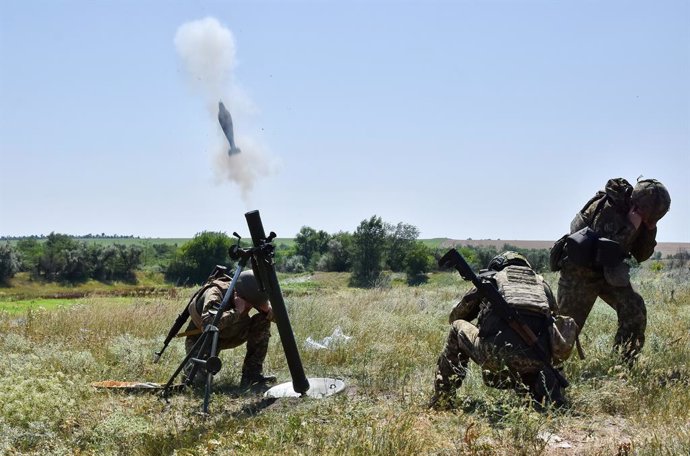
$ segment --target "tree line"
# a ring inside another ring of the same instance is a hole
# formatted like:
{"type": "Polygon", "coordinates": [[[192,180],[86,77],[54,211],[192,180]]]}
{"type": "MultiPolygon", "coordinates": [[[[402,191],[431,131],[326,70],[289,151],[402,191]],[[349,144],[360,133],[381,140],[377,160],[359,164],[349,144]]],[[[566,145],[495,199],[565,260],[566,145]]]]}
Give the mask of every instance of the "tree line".
{"type": "Polygon", "coordinates": [[[35,236],[18,240],[14,247],[7,243],[0,246],[0,283],[5,283],[18,272],[28,272],[32,278],[58,282],[77,283],[92,279],[104,282],[118,281],[136,282],[136,271],[141,270],[147,254],[163,264],[167,258],[172,258],[177,247],[173,245],[155,244],[150,246],[114,244],[96,244],[76,240],[74,236],[56,233],[51,233],[42,240],[35,236]]]}
{"type": "MultiPolygon", "coordinates": [[[[228,256],[228,250],[235,240],[224,233],[204,231],[180,246],[169,244],[124,245],[116,243],[104,245],[79,241],[73,236],[52,233],[43,240],[33,237],[19,239],[14,247],[7,243],[0,246],[0,281],[5,283],[19,271],[29,272],[32,277],[44,280],[72,283],[88,280],[136,282],[136,271],[151,270],[163,273],[166,281],[178,285],[202,284],[216,265],[234,266],[228,256]]],[[[350,285],[357,287],[370,287],[384,285],[390,278],[389,272],[404,273],[409,284],[419,284],[426,281],[428,272],[437,270],[437,260],[448,249],[428,246],[418,239],[419,231],[415,226],[402,222],[391,225],[375,215],[362,221],[353,232],[340,231],[332,234],[307,226],[302,227],[290,244],[281,243],[275,246],[275,267],[278,272],[295,273],[318,271],[351,273],[350,285]]],[[[535,269],[541,272],[548,271],[549,249],[524,249],[506,244],[500,250],[491,246],[463,247],[459,250],[475,270],[483,269],[495,255],[505,250],[517,251],[525,255],[535,269]]],[[[688,252],[680,252],[672,258],[671,267],[688,264],[688,252]]],[[[659,260],[660,253],[654,259],[659,260]]]]}

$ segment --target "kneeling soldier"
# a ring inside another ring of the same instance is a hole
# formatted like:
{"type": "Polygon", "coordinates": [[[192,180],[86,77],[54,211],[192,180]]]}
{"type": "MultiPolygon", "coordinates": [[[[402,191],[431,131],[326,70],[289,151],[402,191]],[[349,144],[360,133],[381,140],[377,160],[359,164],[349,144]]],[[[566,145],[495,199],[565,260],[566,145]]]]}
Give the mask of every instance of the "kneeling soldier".
{"type": "MultiPolygon", "coordinates": [[[[244,359],[240,386],[244,388],[255,385],[262,386],[276,381],[274,376],[263,376],[263,365],[267,352],[270,336],[270,324],[273,318],[272,308],[266,293],[260,290],[259,284],[251,271],[243,271],[239,276],[227,310],[223,313],[217,326],[219,330],[219,350],[234,348],[246,343],[246,354],[244,359]],[[253,308],[259,312],[250,317],[249,312],[253,308]]],[[[189,305],[189,312],[192,320],[187,328],[187,332],[197,329],[201,330],[212,322],[231,283],[231,277],[223,274],[206,283],[189,305]]],[[[189,335],[185,342],[186,350],[189,354],[200,335],[189,335]]],[[[190,363],[186,372],[192,367],[190,363]]]]}
{"type": "MultiPolygon", "coordinates": [[[[562,389],[554,373],[510,326],[506,320],[477,288],[472,287],[450,313],[451,328],[444,348],[438,359],[434,385],[435,391],[429,406],[438,409],[454,408],[456,391],[461,385],[466,375],[469,361],[473,360],[482,367],[484,383],[495,388],[519,388],[525,385],[536,402],[541,403],[551,401],[558,406],[564,404],[562,389]],[[469,322],[478,317],[477,327],[469,322]]],[[[531,267],[526,258],[516,252],[505,252],[491,259],[487,271],[482,271],[478,277],[483,281],[491,281],[508,304],[516,310],[522,323],[529,327],[537,338],[536,344],[549,356],[552,362],[565,360],[572,349],[576,327],[570,318],[554,320],[556,302],[549,286],[531,267]]]]}

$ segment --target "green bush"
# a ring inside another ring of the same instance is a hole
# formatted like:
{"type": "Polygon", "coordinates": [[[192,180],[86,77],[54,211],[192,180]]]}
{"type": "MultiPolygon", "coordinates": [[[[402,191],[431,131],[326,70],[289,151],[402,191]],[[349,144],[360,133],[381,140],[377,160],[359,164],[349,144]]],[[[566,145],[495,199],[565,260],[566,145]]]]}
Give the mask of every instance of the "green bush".
{"type": "Polygon", "coordinates": [[[376,283],[382,270],[384,255],[386,244],[386,228],[381,218],[373,215],[370,219],[362,221],[353,235],[352,258],[352,268],[351,285],[358,287],[373,287],[376,283]]]}
{"type": "Polygon", "coordinates": [[[178,254],[171,262],[165,272],[166,280],[180,284],[201,284],[206,280],[216,265],[230,266],[230,259],[228,255],[228,251],[232,244],[232,240],[225,233],[204,231],[198,234],[190,241],[182,245],[178,254]]]}

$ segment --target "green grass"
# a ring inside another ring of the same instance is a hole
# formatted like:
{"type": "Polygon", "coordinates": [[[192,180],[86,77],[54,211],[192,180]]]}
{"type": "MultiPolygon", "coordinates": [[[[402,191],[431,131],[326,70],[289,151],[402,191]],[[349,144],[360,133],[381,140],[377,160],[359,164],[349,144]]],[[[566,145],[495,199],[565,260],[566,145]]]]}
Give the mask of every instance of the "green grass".
{"type": "Polygon", "coordinates": [[[165,282],[162,273],[154,272],[138,271],[136,283],[116,282],[105,283],[93,280],[75,284],[64,284],[31,278],[29,273],[24,272],[16,274],[9,282],[9,286],[0,286],[0,302],[21,300],[61,298],[79,298],[95,294],[104,295],[131,295],[153,293],[166,293],[173,292],[174,288],[171,284],[165,282]]]}
{"type": "Polygon", "coordinates": [[[59,307],[68,306],[76,303],[76,300],[70,299],[32,299],[30,300],[23,300],[0,302],[0,312],[6,312],[10,314],[14,314],[25,313],[30,309],[34,310],[39,309],[51,310],[59,307]]]}
{"type": "MultiPolygon", "coordinates": [[[[690,453],[690,366],[690,288],[688,276],[640,270],[634,282],[648,302],[649,319],[646,348],[634,369],[623,368],[610,350],[616,323],[613,311],[599,301],[582,334],[586,360],[572,359],[565,365],[571,409],[539,413],[528,407],[524,397],[483,386],[480,370],[474,365],[459,393],[460,408],[451,412],[431,412],[425,407],[432,390],[434,364],[446,336],[448,311],[469,286],[453,273],[432,274],[427,284],[408,288],[392,279],[389,287],[367,290],[347,288],[348,274],[318,273],[279,277],[307,376],[343,378],[348,391],[327,399],[283,399],[271,402],[238,389],[244,347],[222,352],[223,368],[217,377],[211,403],[211,416],[204,419],[197,414],[203,400],[199,390],[175,394],[168,405],[153,395],[96,390],[89,383],[108,379],[165,382],[184,355],[183,341],[174,339],[158,365],[150,361],[193,289],[180,289],[172,293],[121,298],[89,296],[49,308],[41,305],[25,313],[0,312],[0,351],[0,454],[176,455],[491,455],[586,454],[673,455],[690,453]],[[309,350],[303,345],[307,336],[318,340],[330,335],[338,327],[353,339],[327,350],[309,350]],[[552,433],[573,446],[570,450],[557,449],[557,442],[546,443],[552,433]]],[[[275,327],[265,367],[284,381],[291,379],[275,327]]],[[[556,274],[547,276],[555,288],[556,274]]]]}

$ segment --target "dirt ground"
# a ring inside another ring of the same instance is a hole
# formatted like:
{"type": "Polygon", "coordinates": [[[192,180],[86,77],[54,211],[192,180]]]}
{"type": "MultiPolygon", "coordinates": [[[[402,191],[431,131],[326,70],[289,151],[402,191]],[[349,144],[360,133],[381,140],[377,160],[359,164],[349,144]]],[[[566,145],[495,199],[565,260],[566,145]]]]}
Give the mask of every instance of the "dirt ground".
{"type": "Polygon", "coordinates": [[[601,454],[626,456],[633,453],[632,441],[631,436],[633,431],[623,417],[608,417],[606,418],[596,418],[582,423],[581,427],[570,429],[565,429],[558,433],[544,433],[539,436],[547,442],[548,448],[545,454],[560,456],[581,456],[601,454]]]}

